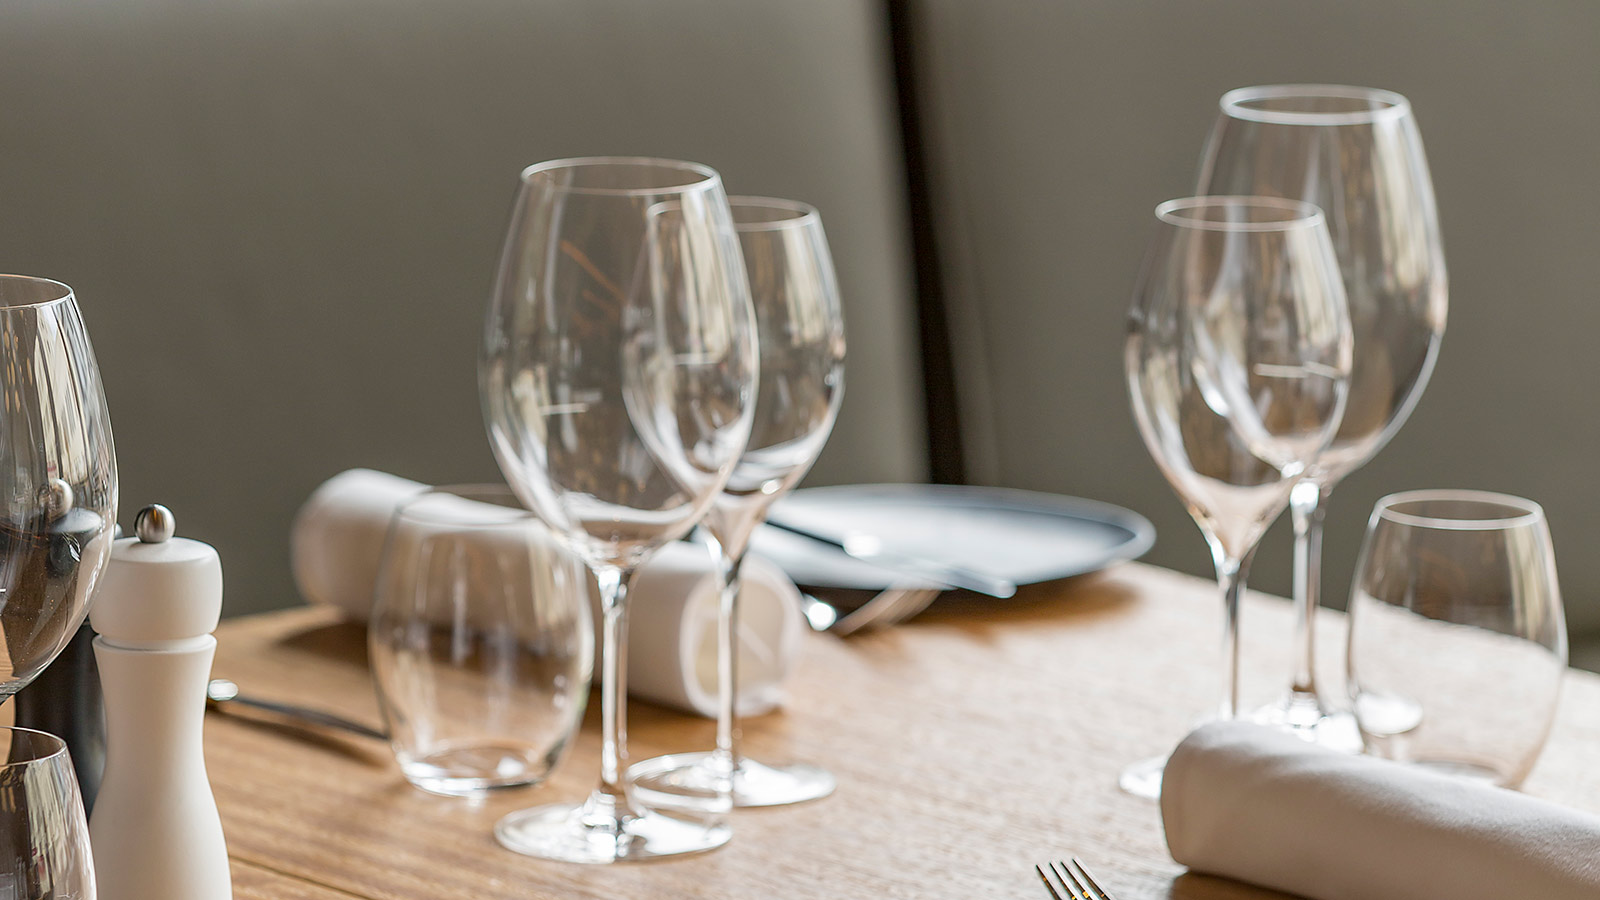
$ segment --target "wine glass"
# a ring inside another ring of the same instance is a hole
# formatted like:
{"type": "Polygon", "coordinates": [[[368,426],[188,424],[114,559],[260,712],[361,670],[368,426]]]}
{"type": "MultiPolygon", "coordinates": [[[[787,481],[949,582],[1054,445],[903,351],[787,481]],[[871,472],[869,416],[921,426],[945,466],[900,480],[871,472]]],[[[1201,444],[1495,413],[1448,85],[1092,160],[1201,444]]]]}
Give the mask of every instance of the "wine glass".
{"type": "Polygon", "coordinates": [[[1549,531],[1542,507],[1522,498],[1480,491],[1435,490],[1406,492],[1381,498],[1373,511],[1352,586],[1348,646],[1348,689],[1366,749],[1375,755],[1509,787],[1517,787],[1533,767],[1552,727],[1568,658],[1565,619],[1549,531]]]}
{"type": "Polygon", "coordinates": [[[1418,127],[1406,97],[1389,91],[1334,85],[1281,85],[1238,89],[1225,94],[1200,167],[1199,193],[1265,195],[1307,201],[1323,208],[1346,288],[1354,339],[1353,365],[1346,411],[1334,440],[1310,465],[1289,499],[1295,535],[1294,596],[1297,615],[1291,688],[1279,702],[1251,717],[1289,727],[1309,740],[1354,751],[1361,743],[1348,713],[1336,712],[1318,693],[1315,672],[1314,616],[1320,602],[1322,524],[1328,497],[1336,484],[1378,452],[1408,418],[1432,372],[1447,317],[1447,278],[1432,184],[1418,127]]]}
{"type": "Polygon", "coordinates": [[[84,808],[67,748],[58,737],[29,729],[0,727],[0,898],[24,900],[93,900],[97,893],[84,808]]]}
{"type": "Polygon", "coordinates": [[[636,801],[623,777],[627,767],[625,691],[628,591],[635,569],[660,547],[689,533],[720,493],[749,439],[756,391],[757,353],[749,290],[726,196],[718,173],[699,164],[638,158],[587,158],[538,163],[523,172],[488,316],[480,368],[480,390],[490,442],[506,478],[523,502],[590,568],[596,578],[602,606],[601,651],[602,752],[600,785],[580,807],[548,806],[513,813],[497,823],[496,838],[510,849],[538,857],[592,863],[645,859],[712,849],[728,840],[726,824],[651,810],[636,801]]]}
{"type": "Polygon", "coordinates": [[[0,566],[0,703],[24,687],[46,667],[76,634],[109,556],[117,505],[117,472],[109,420],[96,361],[72,289],[58,281],[5,274],[0,277],[0,351],[6,362],[0,372],[0,566]]]}
{"type": "Polygon", "coordinates": [[[731,772],[734,807],[786,805],[831,794],[836,781],[828,771],[808,764],[769,765],[742,755],[737,716],[737,649],[739,572],[750,538],[772,504],[800,482],[826,443],[843,396],[845,345],[838,290],[828,246],[817,210],[803,203],[766,198],[734,197],[730,201],[750,283],[760,345],[760,384],[750,442],[702,526],[720,559],[724,589],[719,627],[723,688],[716,751],[673,755],[642,761],[631,770],[637,788],[665,804],[706,795],[705,786],[731,772]]]}
{"type": "MultiPolygon", "coordinates": [[[[1333,435],[1344,408],[1351,362],[1351,335],[1343,288],[1321,211],[1305,202],[1259,197],[1198,197],[1169,201],[1155,208],[1161,226],[1148,252],[1133,297],[1124,361],[1135,417],[1147,448],[1198,524],[1210,547],[1225,604],[1223,720],[1238,712],[1238,609],[1250,562],[1261,535],[1287,504],[1291,488],[1333,435]]],[[[1163,759],[1140,762],[1123,773],[1120,785],[1133,794],[1156,796],[1163,759]]]]}

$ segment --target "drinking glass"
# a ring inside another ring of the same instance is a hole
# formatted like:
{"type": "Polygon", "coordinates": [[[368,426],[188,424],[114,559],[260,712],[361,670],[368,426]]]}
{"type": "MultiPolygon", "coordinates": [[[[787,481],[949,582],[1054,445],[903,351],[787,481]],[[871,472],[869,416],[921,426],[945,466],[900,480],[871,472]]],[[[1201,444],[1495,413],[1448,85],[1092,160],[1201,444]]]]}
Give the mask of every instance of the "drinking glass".
{"type": "Polygon", "coordinates": [[[586,570],[556,545],[544,527],[503,485],[465,485],[432,489],[400,505],[394,513],[379,564],[375,601],[368,630],[370,653],[379,701],[402,774],[425,792],[476,797],[492,789],[538,783],[549,773],[579,726],[588,697],[593,652],[586,570]]]}
{"type": "Polygon", "coordinates": [[[1407,98],[1389,91],[1334,85],[1280,85],[1243,88],[1226,93],[1200,166],[1199,193],[1267,195],[1311,202],[1323,208],[1346,289],[1355,344],[1347,407],[1333,442],[1311,463],[1289,498],[1295,539],[1293,591],[1297,613],[1291,688],[1279,702],[1251,717],[1292,728],[1308,740],[1353,751],[1360,745],[1348,712],[1337,712],[1319,695],[1315,677],[1314,615],[1320,603],[1322,526],[1328,497],[1337,483],[1376,454],[1400,428],[1419,399],[1433,369],[1447,314],[1447,278],[1432,184],[1420,134],[1407,98]]]}
{"type": "MultiPolygon", "coordinates": [[[[1291,487],[1332,438],[1343,410],[1351,365],[1351,335],[1343,288],[1321,211],[1306,202],[1257,197],[1198,197],[1169,201],[1155,208],[1160,226],[1148,252],[1133,297],[1124,361],[1135,417],[1146,447],[1201,529],[1210,547],[1225,605],[1223,720],[1235,717],[1238,709],[1238,609],[1250,561],[1261,535],[1286,505],[1291,487]]],[[[1156,796],[1163,759],[1136,764],[1121,776],[1124,789],[1143,796],[1156,796]]]]}
{"type": "Polygon", "coordinates": [[[834,789],[834,777],[823,768],[801,763],[778,765],[759,762],[741,754],[737,712],[737,634],[740,567],[753,532],[772,505],[801,481],[828,440],[843,394],[845,345],[838,290],[828,246],[818,212],[807,204],[767,198],[735,197],[730,202],[749,280],[760,346],[760,381],[751,438],[732,475],[702,525],[720,558],[723,576],[722,612],[719,618],[719,659],[728,687],[723,690],[716,751],[673,755],[643,761],[630,770],[637,788],[663,803],[706,795],[706,786],[731,772],[734,807],[783,805],[824,797],[834,789]]]}
{"type": "MultiPolygon", "coordinates": [[[[508,815],[495,828],[502,845],[535,856],[594,864],[704,851],[726,842],[729,830],[722,822],[654,811],[637,802],[623,776],[628,764],[625,736],[626,632],[629,584],[637,567],[660,547],[689,533],[722,490],[749,437],[756,391],[757,353],[748,284],[720,176],[699,164],[635,158],[591,158],[540,163],[523,172],[487,321],[479,384],[491,444],[506,478],[525,504],[595,573],[602,605],[601,652],[602,753],[600,786],[580,807],[545,806],[508,815]]],[[[726,805],[726,779],[717,794],[726,805]]]]}
{"type": "Polygon", "coordinates": [[[0,349],[6,364],[0,367],[0,617],[0,703],[32,681],[76,635],[109,556],[117,507],[117,473],[110,425],[96,361],[73,291],[59,281],[3,274],[0,278],[0,349]]]}
{"type": "Polygon", "coordinates": [[[0,898],[7,900],[94,900],[97,893],[84,808],[67,748],[58,737],[27,729],[0,727],[0,898]]]}
{"type": "Polygon", "coordinates": [[[1479,491],[1435,490],[1400,493],[1381,498],[1372,514],[1352,585],[1348,647],[1348,684],[1356,720],[1369,753],[1511,787],[1519,785],[1532,768],[1549,734],[1567,661],[1567,636],[1553,550],[1544,512],[1538,504],[1514,496],[1479,491]]]}

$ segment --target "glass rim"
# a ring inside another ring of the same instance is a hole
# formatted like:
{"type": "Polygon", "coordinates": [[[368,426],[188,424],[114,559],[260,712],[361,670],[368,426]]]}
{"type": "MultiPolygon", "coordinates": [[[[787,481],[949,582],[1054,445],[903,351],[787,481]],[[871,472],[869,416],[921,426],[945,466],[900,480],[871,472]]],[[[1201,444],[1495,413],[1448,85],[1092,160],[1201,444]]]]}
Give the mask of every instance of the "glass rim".
{"type": "Polygon", "coordinates": [[[804,227],[820,221],[820,212],[810,204],[800,201],[760,196],[737,195],[728,197],[730,209],[734,211],[734,230],[740,232],[762,232],[804,227]],[[791,213],[787,217],[769,219],[761,221],[743,222],[738,220],[737,211],[743,209],[791,213]]]}
{"type": "Polygon", "coordinates": [[[695,175],[679,184],[659,187],[600,187],[553,184],[540,186],[545,189],[561,193],[624,197],[682,193],[721,184],[720,174],[711,167],[696,162],[655,157],[633,156],[591,156],[555,159],[532,164],[521,171],[519,178],[523,186],[532,186],[538,176],[556,171],[617,166],[652,167],[695,175]]]}
{"type": "Polygon", "coordinates": [[[1233,195],[1200,195],[1164,201],[1155,207],[1155,215],[1161,222],[1175,227],[1226,232],[1285,232],[1306,227],[1314,228],[1325,224],[1325,215],[1320,207],[1305,201],[1263,196],[1233,195]],[[1187,211],[1216,208],[1255,209],[1267,209],[1295,214],[1291,217],[1270,221],[1233,222],[1212,220],[1180,214],[1187,211]]]}
{"type": "Polygon", "coordinates": [[[537,515],[526,508],[513,490],[507,485],[488,482],[478,483],[458,483],[433,486],[420,490],[404,499],[393,509],[392,518],[397,521],[403,520],[424,525],[445,525],[460,529],[498,528],[523,524],[529,520],[539,521],[537,515]],[[487,512],[479,519],[457,515],[445,516],[421,514],[413,508],[430,497],[449,496],[476,503],[495,504],[495,508],[507,513],[493,518],[487,512]],[[496,500],[510,501],[500,505],[496,500]]]}
{"type": "Polygon", "coordinates": [[[1338,125],[1365,124],[1404,117],[1410,113],[1410,101],[1402,94],[1389,90],[1346,85],[1309,83],[1303,84],[1259,85],[1238,88],[1225,92],[1218,103],[1223,115],[1242,120],[1270,124],[1303,125],[1338,125]],[[1313,99],[1341,99],[1364,100],[1381,105],[1376,108],[1341,112],[1325,112],[1263,109],[1246,106],[1249,102],[1299,97],[1313,99]]]}
{"type": "Polygon", "coordinates": [[[1375,504],[1373,517],[1403,525],[1441,530],[1471,531],[1498,530],[1531,525],[1547,520],[1542,506],[1534,501],[1504,493],[1469,489],[1425,489],[1391,493],[1380,498],[1375,504]],[[1505,515],[1483,515],[1452,517],[1405,512],[1395,508],[1401,504],[1426,502],[1471,503],[1502,506],[1508,511],[1505,515]]]}
{"type": "Polygon", "coordinates": [[[64,741],[55,735],[39,730],[18,726],[0,726],[0,732],[12,732],[43,740],[44,748],[51,748],[46,752],[41,752],[28,755],[23,759],[12,759],[8,761],[0,761],[0,767],[29,765],[46,762],[68,754],[68,749],[64,741]]]}
{"type": "Polygon", "coordinates": [[[64,283],[54,279],[44,277],[16,274],[0,274],[0,309],[45,308],[74,299],[74,290],[64,283]],[[5,286],[14,283],[27,283],[39,286],[52,286],[59,289],[59,294],[45,299],[14,302],[3,299],[6,295],[5,286]]]}

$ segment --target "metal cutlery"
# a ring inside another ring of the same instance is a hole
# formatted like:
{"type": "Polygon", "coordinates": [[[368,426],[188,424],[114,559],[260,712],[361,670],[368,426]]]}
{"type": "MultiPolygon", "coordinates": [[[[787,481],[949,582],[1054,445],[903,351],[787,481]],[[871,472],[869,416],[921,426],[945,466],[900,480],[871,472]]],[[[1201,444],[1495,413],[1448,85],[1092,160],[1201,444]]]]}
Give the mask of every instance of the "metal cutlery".
{"type": "Polygon", "coordinates": [[[230,680],[218,678],[210,681],[207,686],[207,704],[220,710],[231,703],[272,712],[284,717],[310,724],[339,729],[373,739],[387,741],[390,737],[384,732],[330,713],[293,705],[258,699],[240,694],[238,685],[230,680]]]}
{"type": "Polygon", "coordinates": [[[1049,875],[1046,869],[1036,865],[1035,869],[1054,900],[1115,900],[1115,898],[1101,887],[1077,858],[1072,856],[1070,862],[1048,863],[1049,875]],[[1053,883],[1050,874],[1056,876],[1053,883]]]}
{"type": "Polygon", "coordinates": [[[852,557],[884,570],[901,574],[907,578],[949,587],[964,589],[1002,599],[1013,597],[1017,588],[1016,584],[1006,579],[976,571],[885,549],[879,539],[869,535],[854,534],[838,539],[769,517],[766,521],[767,525],[834,548],[852,557]]]}
{"type": "Polygon", "coordinates": [[[801,591],[802,611],[812,630],[818,632],[830,632],[840,636],[847,636],[859,631],[896,624],[921,612],[942,592],[939,588],[890,588],[877,594],[860,606],[842,612],[837,606],[809,593],[801,591]]]}

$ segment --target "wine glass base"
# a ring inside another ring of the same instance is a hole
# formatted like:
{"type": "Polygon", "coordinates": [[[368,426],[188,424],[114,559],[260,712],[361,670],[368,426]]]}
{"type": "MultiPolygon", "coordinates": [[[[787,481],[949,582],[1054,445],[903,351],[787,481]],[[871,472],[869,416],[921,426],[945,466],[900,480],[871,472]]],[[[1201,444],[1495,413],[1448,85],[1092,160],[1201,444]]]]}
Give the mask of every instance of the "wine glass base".
{"type": "Polygon", "coordinates": [[[730,830],[726,824],[707,824],[647,810],[619,817],[596,812],[592,803],[576,807],[552,805],[524,809],[504,816],[493,829],[497,841],[505,848],[531,857],[575,863],[596,864],[639,861],[704,852],[721,846],[729,840],[730,830]]]}
{"type": "MultiPolygon", "coordinates": [[[[636,794],[642,801],[653,806],[704,811],[709,797],[715,796],[717,783],[727,773],[712,752],[701,752],[664,756],[646,760],[630,768],[629,776],[636,794]]],[[[732,774],[731,800],[734,807],[746,808],[788,805],[819,799],[832,793],[837,785],[834,776],[822,768],[806,764],[772,766],[747,758],[741,758],[732,774]]]]}
{"type": "Polygon", "coordinates": [[[1354,715],[1346,710],[1327,711],[1319,708],[1308,709],[1291,694],[1274,704],[1259,708],[1245,715],[1246,720],[1271,726],[1288,732],[1310,743],[1352,755],[1363,753],[1364,743],[1354,715]]]}
{"type": "Polygon", "coordinates": [[[1140,761],[1125,768],[1119,776],[1118,785],[1125,792],[1138,797],[1157,801],[1160,796],[1165,765],[1168,757],[1162,756],[1140,761]]]}

